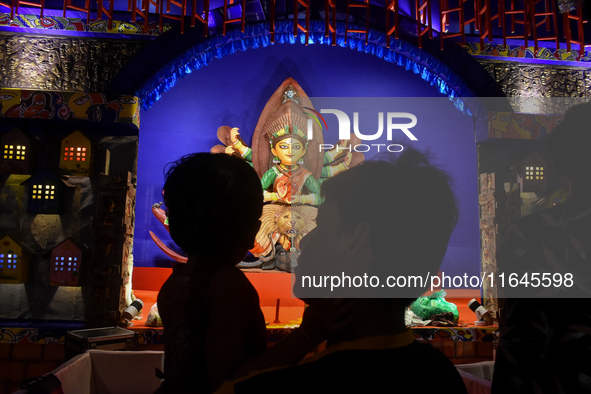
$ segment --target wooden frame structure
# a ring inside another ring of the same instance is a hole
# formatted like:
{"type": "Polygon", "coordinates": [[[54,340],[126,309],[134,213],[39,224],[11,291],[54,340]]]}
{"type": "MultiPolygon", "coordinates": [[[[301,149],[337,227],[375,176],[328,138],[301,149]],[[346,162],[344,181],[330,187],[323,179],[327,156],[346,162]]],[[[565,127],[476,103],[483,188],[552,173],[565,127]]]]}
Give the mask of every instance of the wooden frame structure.
{"type": "MultiPolygon", "coordinates": [[[[369,43],[370,22],[382,27],[386,35],[386,46],[390,47],[392,38],[399,39],[401,18],[413,20],[416,26],[417,45],[421,48],[425,39],[432,40],[435,36],[439,41],[442,50],[447,40],[453,39],[465,42],[467,33],[479,38],[481,47],[495,38],[502,39],[505,46],[508,40],[521,40],[526,47],[532,40],[537,53],[541,41],[553,41],[558,50],[563,44],[569,52],[573,45],[579,45],[579,59],[588,45],[584,38],[584,26],[585,20],[581,7],[560,13],[554,0],[338,0],[324,0],[324,9],[320,11],[325,23],[325,36],[330,38],[331,45],[336,45],[337,19],[344,20],[345,29],[344,38],[346,44],[351,34],[363,34],[365,46],[369,43]],[[438,17],[441,27],[439,33],[433,19],[438,17]],[[383,23],[376,23],[375,14],[384,19],[383,23]],[[380,10],[369,18],[372,10],[380,10]]],[[[181,34],[189,16],[191,28],[199,21],[203,26],[203,36],[208,36],[210,12],[221,13],[221,29],[224,36],[229,24],[240,23],[240,29],[243,33],[247,22],[247,0],[224,0],[212,10],[211,0],[191,0],[190,9],[187,0],[128,0],[128,9],[131,21],[135,22],[138,17],[142,18],[142,32],[147,33],[151,15],[158,20],[161,30],[163,26],[163,19],[179,20],[181,34]],[[177,11],[171,13],[173,5],[177,11]]],[[[108,29],[112,28],[114,12],[114,0],[63,0],[63,17],[67,16],[68,11],[86,12],[86,22],[90,24],[92,13],[96,9],[96,19],[108,18],[108,29]]],[[[310,36],[311,6],[322,7],[310,0],[293,0],[293,9],[287,19],[293,19],[293,35],[304,32],[306,43],[310,36]],[[304,18],[299,18],[300,12],[305,12],[304,18]]],[[[11,20],[18,13],[21,6],[39,7],[42,19],[46,5],[44,0],[0,0],[0,6],[10,9],[11,20]]],[[[285,14],[276,16],[276,0],[266,0],[267,5],[265,18],[269,21],[271,42],[275,42],[275,25],[278,17],[285,19],[285,14]]]]}

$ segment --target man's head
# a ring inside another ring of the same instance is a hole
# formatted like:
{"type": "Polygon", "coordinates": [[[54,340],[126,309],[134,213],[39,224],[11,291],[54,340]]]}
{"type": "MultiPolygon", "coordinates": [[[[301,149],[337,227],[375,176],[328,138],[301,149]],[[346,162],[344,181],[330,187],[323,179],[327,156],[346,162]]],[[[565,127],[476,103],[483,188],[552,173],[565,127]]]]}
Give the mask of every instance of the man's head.
{"type": "Polygon", "coordinates": [[[569,180],[575,183],[576,187],[586,187],[588,189],[591,182],[589,175],[591,171],[591,102],[578,105],[571,108],[566,112],[564,121],[555,127],[547,139],[547,148],[553,160],[554,169],[557,174],[566,176],[569,180]]]}
{"type": "MultiPolygon", "coordinates": [[[[302,253],[298,262],[306,273],[311,270],[325,274],[341,275],[341,270],[357,275],[365,273],[379,275],[382,285],[388,275],[414,275],[437,274],[458,216],[456,201],[447,174],[430,164],[423,154],[407,149],[395,162],[369,161],[352,168],[326,181],[321,187],[325,201],[319,210],[316,229],[301,241],[302,253]]],[[[386,294],[408,298],[419,296],[423,289],[400,294],[397,289],[378,289],[386,294]]]]}
{"type": "Polygon", "coordinates": [[[189,255],[216,256],[227,253],[233,256],[240,254],[239,259],[253,246],[254,238],[259,227],[263,203],[261,183],[254,170],[242,159],[224,154],[197,153],[185,156],[173,164],[167,171],[163,193],[168,212],[170,233],[173,240],[189,255]]]}

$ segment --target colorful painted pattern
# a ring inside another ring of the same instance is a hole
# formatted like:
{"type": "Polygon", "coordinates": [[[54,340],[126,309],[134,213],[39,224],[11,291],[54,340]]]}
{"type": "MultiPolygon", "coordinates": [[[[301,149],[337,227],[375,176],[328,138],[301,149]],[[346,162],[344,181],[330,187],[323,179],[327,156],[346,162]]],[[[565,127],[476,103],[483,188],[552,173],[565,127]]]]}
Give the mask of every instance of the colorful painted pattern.
{"type": "MultiPolygon", "coordinates": [[[[495,327],[415,327],[412,328],[415,338],[423,340],[441,340],[464,341],[472,341],[493,342],[494,334],[499,328],[495,327]]],[[[138,342],[140,345],[145,344],[155,345],[164,344],[164,334],[162,328],[148,329],[139,328],[135,329],[130,329],[138,333],[138,342]]],[[[298,326],[290,327],[267,327],[267,343],[273,343],[278,342],[287,336],[294,329],[298,326]]]]}
{"type": "Polygon", "coordinates": [[[164,333],[162,328],[151,329],[145,329],[141,328],[135,329],[132,328],[130,329],[138,334],[138,345],[164,345],[164,333]]]}
{"type": "Polygon", "coordinates": [[[30,28],[60,30],[83,32],[92,32],[124,34],[143,34],[156,36],[171,29],[171,24],[164,24],[161,32],[156,22],[149,22],[147,32],[144,34],[142,30],[143,24],[125,21],[112,21],[112,29],[108,29],[108,24],[107,20],[91,20],[88,25],[85,18],[67,18],[51,16],[46,16],[41,18],[37,15],[14,15],[12,22],[9,13],[0,13],[0,26],[30,28]]]}
{"type": "MultiPolygon", "coordinates": [[[[464,328],[460,327],[447,328],[439,327],[417,327],[412,329],[414,334],[415,338],[425,340],[481,341],[488,342],[492,342],[493,338],[493,334],[497,331],[498,327],[468,327],[464,328]]],[[[46,330],[31,328],[0,328],[0,343],[12,343],[65,344],[65,330],[46,330]]],[[[162,328],[140,328],[134,329],[132,326],[131,330],[138,333],[138,344],[157,345],[164,344],[164,333],[162,328]]],[[[267,328],[267,341],[271,343],[278,342],[290,333],[296,327],[287,327],[283,328],[267,328]]]]}
{"type": "Polygon", "coordinates": [[[570,52],[565,49],[538,48],[537,53],[534,46],[506,45],[491,43],[484,43],[482,49],[479,42],[466,42],[463,46],[468,53],[473,56],[484,56],[510,58],[529,59],[580,62],[591,62],[591,52],[583,50],[583,53],[581,53],[578,45],[573,45],[570,52]]]}
{"type": "Polygon", "coordinates": [[[532,140],[544,139],[557,124],[563,119],[563,115],[539,115],[503,112],[489,112],[488,121],[488,138],[495,138],[523,139],[532,140]]]}
{"type": "Polygon", "coordinates": [[[85,120],[109,123],[133,123],[139,130],[139,99],[133,96],[121,95],[109,95],[96,93],[76,92],[63,92],[31,91],[8,89],[0,89],[0,118],[54,119],[65,120],[85,120]]]}
{"type": "Polygon", "coordinates": [[[442,340],[465,341],[475,341],[492,342],[494,338],[494,334],[498,329],[498,327],[477,327],[418,327],[412,328],[415,338],[425,340],[442,340]]]}
{"type": "Polygon", "coordinates": [[[0,343],[7,343],[11,344],[22,343],[53,344],[65,344],[65,330],[45,330],[33,328],[20,328],[16,327],[14,328],[0,328],[0,343]]]}

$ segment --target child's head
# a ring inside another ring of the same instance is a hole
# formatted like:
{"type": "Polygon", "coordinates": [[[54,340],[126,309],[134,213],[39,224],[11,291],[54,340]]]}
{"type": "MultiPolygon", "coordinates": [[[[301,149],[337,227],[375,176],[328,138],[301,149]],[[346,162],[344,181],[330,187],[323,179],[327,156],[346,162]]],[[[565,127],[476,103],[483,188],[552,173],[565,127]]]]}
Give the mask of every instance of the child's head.
{"type": "Polygon", "coordinates": [[[564,121],[554,128],[547,139],[547,146],[553,160],[555,172],[559,175],[564,175],[577,184],[577,187],[586,187],[588,190],[591,183],[589,175],[589,171],[591,171],[591,135],[591,104],[590,102],[578,105],[571,108],[566,112],[564,121]]]}
{"type": "Polygon", "coordinates": [[[163,194],[168,213],[170,233],[176,244],[188,254],[209,257],[218,256],[230,256],[240,258],[253,246],[255,236],[260,224],[263,202],[261,183],[255,171],[243,159],[224,154],[198,153],[185,156],[170,166],[167,171],[163,194]]]}

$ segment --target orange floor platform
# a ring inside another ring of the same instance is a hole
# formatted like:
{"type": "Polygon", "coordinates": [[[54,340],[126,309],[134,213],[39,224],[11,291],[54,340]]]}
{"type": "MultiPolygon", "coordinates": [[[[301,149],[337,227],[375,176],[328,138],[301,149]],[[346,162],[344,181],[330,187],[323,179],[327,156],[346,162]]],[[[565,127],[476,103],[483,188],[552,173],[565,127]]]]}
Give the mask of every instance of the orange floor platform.
{"type": "MultiPolygon", "coordinates": [[[[295,326],[299,324],[304,310],[304,303],[298,299],[292,298],[291,289],[291,275],[285,272],[275,271],[247,270],[245,273],[259,294],[261,309],[270,328],[295,326]]],[[[168,277],[172,272],[172,268],[157,268],[135,267],[133,273],[133,285],[134,295],[145,303],[139,320],[134,320],[133,328],[138,329],[144,327],[150,308],[154,305],[159,290],[168,277]]],[[[446,299],[457,306],[460,318],[459,327],[468,327],[474,325],[475,315],[467,306],[468,302],[473,298],[480,299],[479,290],[448,290],[446,299]]]]}

